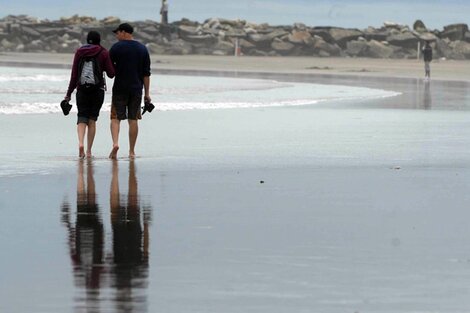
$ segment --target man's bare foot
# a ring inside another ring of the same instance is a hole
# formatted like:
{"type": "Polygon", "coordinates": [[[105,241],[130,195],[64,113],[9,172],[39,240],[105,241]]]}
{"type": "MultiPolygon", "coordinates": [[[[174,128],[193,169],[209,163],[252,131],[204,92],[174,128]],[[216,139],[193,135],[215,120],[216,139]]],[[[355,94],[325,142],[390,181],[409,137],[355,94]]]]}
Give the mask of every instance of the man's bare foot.
{"type": "Polygon", "coordinates": [[[79,158],[81,159],[85,158],[85,153],[84,148],[83,146],[79,146],[79,158]]]}
{"type": "Polygon", "coordinates": [[[109,158],[112,159],[116,159],[117,157],[117,153],[119,149],[119,146],[115,145],[115,147],[114,145],[110,154],[109,153],[109,158]]]}
{"type": "Polygon", "coordinates": [[[136,157],[136,156],[135,152],[129,152],[129,158],[131,159],[135,159],[136,157]]]}

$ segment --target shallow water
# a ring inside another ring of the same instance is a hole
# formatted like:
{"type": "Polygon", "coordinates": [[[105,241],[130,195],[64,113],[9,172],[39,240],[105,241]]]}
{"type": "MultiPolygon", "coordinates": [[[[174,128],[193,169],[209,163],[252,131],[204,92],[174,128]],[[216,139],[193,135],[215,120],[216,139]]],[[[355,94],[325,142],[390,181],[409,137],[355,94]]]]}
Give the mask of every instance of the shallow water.
{"type": "Polygon", "coordinates": [[[395,312],[464,312],[469,306],[470,269],[468,263],[469,232],[466,221],[470,218],[467,208],[470,173],[468,169],[445,168],[425,170],[414,168],[398,170],[375,168],[303,168],[200,171],[163,171],[150,164],[122,160],[108,163],[81,162],[46,177],[39,175],[0,181],[2,218],[0,234],[2,281],[0,288],[0,309],[4,312],[241,312],[301,312],[305,311],[338,312],[352,311],[395,312]],[[28,188],[28,197],[21,197],[19,190],[28,188]]]}
{"type": "MultiPolygon", "coordinates": [[[[220,78],[201,76],[161,75],[152,75],[151,94],[157,111],[178,110],[240,108],[311,105],[320,102],[327,102],[343,100],[356,100],[392,97],[400,94],[396,92],[370,88],[290,82],[281,82],[273,79],[237,78],[226,77],[220,78]]],[[[0,101],[0,114],[17,114],[56,113],[61,112],[59,104],[66,92],[68,85],[70,71],[63,69],[47,69],[4,67],[0,67],[0,93],[2,97],[0,101]]],[[[110,106],[111,92],[108,90],[104,106],[102,111],[109,111],[110,106]]],[[[112,80],[107,79],[108,89],[112,90],[112,80]]],[[[72,112],[77,111],[74,105],[72,112]]],[[[75,103],[74,98],[71,103],[75,103]]]]}
{"type": "MultiPolygon", "coordinates": [[[[76,157],[75,117],[56,114],[1,115],[0,147],[0,248],[0,312],[333,312],[466,312],[470,306],[470,234],[468,209],[470,181],[470,117],[466,83],[431,82],[429,95],[432,105],[426,108],[423,95],[425,85],[417,80],[362,80],[338,78],[336,84],[362,85],[371,88],[395,90],[403,94],[392,98],[325,102],[310,106],[216,110],[169,111],[152,113],[142,120],[137,150],[140,157],[133,161],[125,158],[126,140],[124,135],[118,162],[105,159],[111,145],[106,115],[100,118],[93,160],[78,161],[76,157]]],[[[325,77],[300,79],[330,83],[325,77]]]]}

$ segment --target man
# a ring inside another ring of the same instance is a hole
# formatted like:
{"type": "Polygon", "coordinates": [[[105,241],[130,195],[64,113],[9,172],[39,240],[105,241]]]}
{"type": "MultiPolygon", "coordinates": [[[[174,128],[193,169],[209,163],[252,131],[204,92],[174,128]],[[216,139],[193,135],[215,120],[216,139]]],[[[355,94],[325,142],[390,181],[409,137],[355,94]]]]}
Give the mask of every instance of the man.
{"type": "Polygon", "coordinates": [[[429,80],[430,78],[430,63],[432,60],[432,48],[429,41],[427,41],[426,40],[425,45],[422,50],[424,62],[425,64],[425,80],[429,80]]]}
{"type": "Polygon", "coordinates": [[[138,134],[138,119],[141,119],[141,113],[142,89],[144,89],[144,100],[150,102],[151,100],[149,93],[150,81],[150,58],[146,47],[133,39],[133,27],[127,23],[122,23],[113,31],[119,41],[110,48],[110,56],[115,68],[116,75],[113,86],[111,113],[111,130],[113,145],[109,158],[116,159],[119,148],[119,143],[120,121],[127,119],[129,126],[129,158],[135,158],[135,146],[138,134]]]}
{"type": "Polygon", "coordinates": [[[107,50],[100,45],[100,34],[95,31],[90,31],[87,36],[87,44],[82,46],[75,53],[69,85],[64,100],[69,101],[75,88],[77,88],[76,99],[78,112],[77,129],[79,144],[79,159],[85,158],[84,141],[85,134],[87,133],[87,141],[86,158],[92,158],[92,148],[96,131],[96,124],[104,99],[105,91],[106,87],[103,72],[105,72],[109,78],[113,78],[115,74],[114,69],[107,50]],[[97,74],[89,67],[85,66],[84,60],[95,59],[97,74]]]}

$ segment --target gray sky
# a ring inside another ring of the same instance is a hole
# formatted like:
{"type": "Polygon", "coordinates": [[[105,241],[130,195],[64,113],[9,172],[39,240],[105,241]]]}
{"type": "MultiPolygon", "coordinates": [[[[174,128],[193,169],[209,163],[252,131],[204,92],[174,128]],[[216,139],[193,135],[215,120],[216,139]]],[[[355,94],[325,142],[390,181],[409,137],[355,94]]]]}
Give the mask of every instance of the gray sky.
{"type": "MultiPolygon", "coordinates": [[[[392,21],[404,24],[410,25],[418,18],[423,20],[429,28],[440,28],[444,25],[461,22],[466,24],[469,19],[470,1],[452,0],[445,1],[431,0],[406,1],[402,0],[389,1],[379,0],[371,1],[359,0],[239,0],[234,1],[220,0],[169,0],[170,8],[170,21],[178,20],[184,17],[194,20],[202,21],[211,17],[220,17],[232,19],[239,18],[258,23],[267,22],[271,24],[291,24],[297,22],[301,22],[311,26],[335,26],[364,28],[368,26],[380,27],[384,21],[392,21]]],[[[2,17],[8,14],[26,14],[42,18],[56,19],[63,16],[70,16],[74,14],[87,15],[102,18],[108,16],[117,16],[123,19],[132,20],[159,19],[160,0],[140,0],[129,3],[129,0],[82,0],[78,1],[64,0],[23,0],[19,1],[9,0],[0,0],[1,13],[2,17]]]]}

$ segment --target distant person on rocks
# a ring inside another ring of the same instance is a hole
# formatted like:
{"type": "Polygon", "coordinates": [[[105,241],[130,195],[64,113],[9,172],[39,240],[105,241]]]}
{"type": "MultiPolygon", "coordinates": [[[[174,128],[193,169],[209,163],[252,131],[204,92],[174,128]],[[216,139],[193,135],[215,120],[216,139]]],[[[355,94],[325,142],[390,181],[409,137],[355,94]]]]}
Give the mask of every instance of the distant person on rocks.
{"type": "Polygon", "coordinates": [[[151,100],[149,93],[150,81],[150,57],[147,49],[144,45],[133,39],[134,28],[128,23],[121,24],[113,31],[119,41],[112,46],[110,50],[110,56],[116,72],[116,77],[114,81],[112,96],[111,115],[111,130],[113,145],[109,158],[116,159],[119,146],[119,142],[120,122],[127,119],[129,126],[129,158],[135,158],[135,147],[138,134],[138,119],[141,119],[142,88],[145,91],[144,100],[149,103],[151,100]]]}
{"type": "Polygon", "coordinates": [[[165,25],[168,24],[168,2],[167,0],[163,0],[160,12],[161,16],[161,23],[165,25]]]}
{"type": "Polygon", "coordinates": [[[96,130],[96,122],[98,118],[100,110],[104,101],[106,86],[105,80],[103,74],[105,71],[109,78],[114,78],[115,72],[108,51],[100,45],[101,35],[95,31],[90,31],[87,35],[87,43],[77,50],[74,57],[69,85],[64,100],[69,101],[75,88],[77,88],[76,101],[78,111],[77,128],[79,147],[79,158],[92,158],[92,148],[96,130]],[[84,142],[84,137],[87,132],[87,147],[85,155],[84,142]]]}
{"type": "Polygon", "coordinates": [[[432,55],[432,48],[429,41],[426,41],[424,46],[422,50],[425,67],[425,80],[430,80],[430,64],[432,60],[433,56],[432,55]]]}

